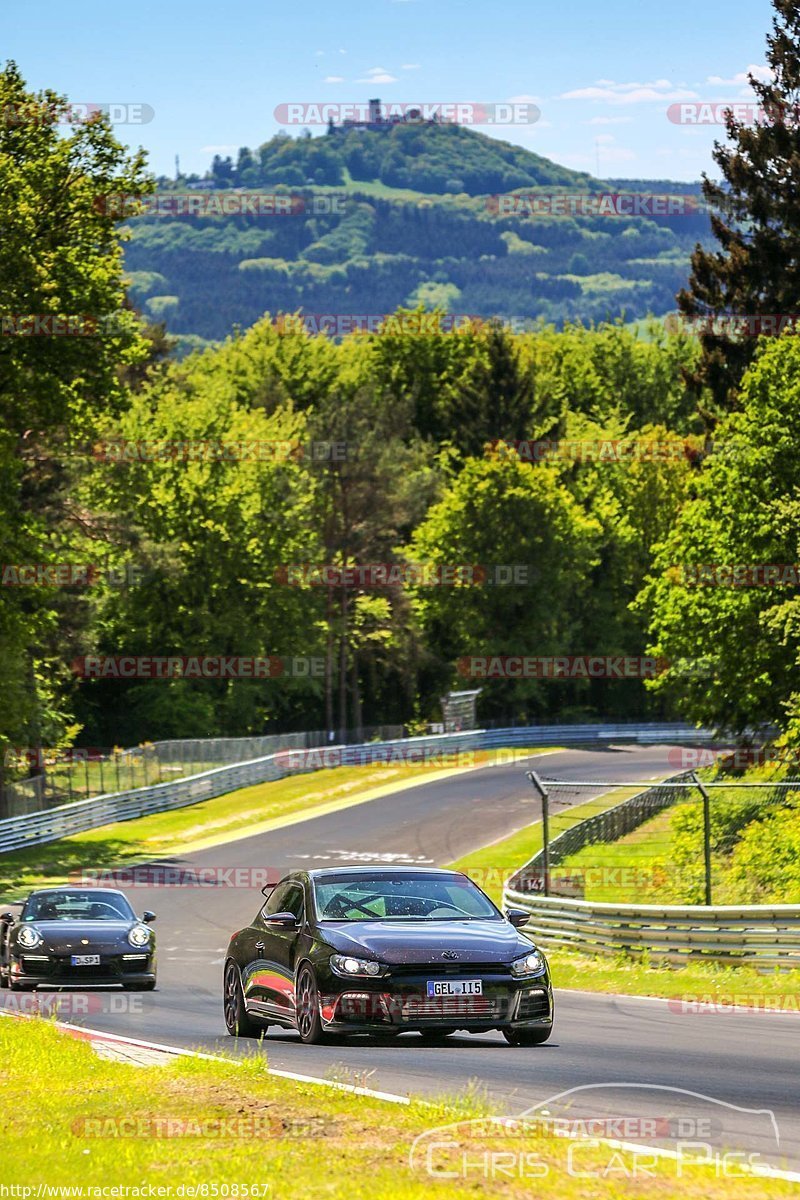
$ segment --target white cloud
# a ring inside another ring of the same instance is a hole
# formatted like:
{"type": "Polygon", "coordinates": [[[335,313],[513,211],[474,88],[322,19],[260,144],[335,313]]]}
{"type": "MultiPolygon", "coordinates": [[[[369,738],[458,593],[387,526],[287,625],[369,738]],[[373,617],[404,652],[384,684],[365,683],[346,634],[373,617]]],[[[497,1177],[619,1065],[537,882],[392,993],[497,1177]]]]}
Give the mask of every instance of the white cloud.
{"type": "MultiPolygon", "coordinates": [[[[599,170],[601,174],[607,168],[612,165],[630,162],[638,159],[637,154],[632,150],[622,147],[608,147],[603,147],[599,160],[599,170]]],[[[583,154],[567,152],[559,155],[559,160],[569,165],[594,172],[598,169],[597,158],[596,154],[590,153],[583,154]]]]}
{"type": "Polygon", "coordinates": [[[345,81],[344,77],[332,75],[326,76],[323,82],[329,84],[337,84],[344,83],[345,81]]]}
{"type": "Polygon", "coordinates": [[[389,84],[398,82],[397,78],[387,73],[381,74],[371,74],[366,77],[356,80],[357,83],[389,84]]]}
{"type": "Polygon", "coordinates": [[[730,78],[713,75],[707,78],[707,83],[717,85],[733,86],[748,85],[748,75],[751,74],[757,79],[764,82],[770,82],[774,76],[772,69],[766,65],[750,64],[745,71],[739,72],[730,78]]]}
{"type": "Polygon", "coordinates": [[[666,78],[644,83],[635,82],[621,83],[605,80],[599,81],[593,86],[571,90],[560,95],[558,99],[577,100],[586,100],[621,105],[626,105],[659,101],[679,101],[699,98],[697,93],[682,86],[675,86],[666,78]]]}
{"type": "Polygon", "coordinates": [[[619,116],[615,117],[605,116],[596,116],[583,123],[593,126],[602,126],[624,124],[633,122],[633,118],[626,116],[619,116]]]}
{"type": "Polygon", "coordinates": [[[629,162],[638,159],[637,154],[631,149],[622,147],[604,148],[600,157],[601,169],[604,164],[629,162]]]}
{"type": "Polygon", "coordinates": [[[369,69],[364,73],[368,76],[373,75],[383,75],[387,74],[386,68],[382,67],[374,67],[369,69]]]}
{"type": "Polygon", "coordinates": [[[417,63],[410,63],[406,64],[402,64],[401,69],[406,71],[417,70],[421,68],[421,64],[417,63]]]}

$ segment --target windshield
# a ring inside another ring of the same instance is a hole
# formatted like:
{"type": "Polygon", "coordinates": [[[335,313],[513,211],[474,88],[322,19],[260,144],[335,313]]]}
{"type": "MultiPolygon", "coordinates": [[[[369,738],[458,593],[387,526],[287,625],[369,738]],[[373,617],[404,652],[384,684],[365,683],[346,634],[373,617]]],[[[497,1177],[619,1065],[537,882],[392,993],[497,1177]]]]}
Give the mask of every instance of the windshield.
{"type": "Polygon", "coordinates": [[[75,920],[90,921],[126,921],[135,919],[135,915],[125,897],[115,892],[99,891],[85,892],[64,890],[29,897],[21,916],[23,922],[48,920],[69,921],[75,920]]]}
{"type": "Polygon", "coordinates": [[[320,920],[354,921],[406,919],[451,920],[502,920],[501,915],[477,887],[468,879],[422,875],[398,877],[377,873],[373,876],[317,878],[314,882],[314,891],[320,920]]]}

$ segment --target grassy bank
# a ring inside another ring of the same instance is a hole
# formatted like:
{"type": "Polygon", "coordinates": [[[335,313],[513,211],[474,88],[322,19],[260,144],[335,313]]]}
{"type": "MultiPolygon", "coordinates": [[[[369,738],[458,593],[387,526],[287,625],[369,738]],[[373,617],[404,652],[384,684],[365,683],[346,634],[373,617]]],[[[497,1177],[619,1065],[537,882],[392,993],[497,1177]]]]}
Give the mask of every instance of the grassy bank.
{"type": "Polygon", "coordinates": [[[237,1064],[186,1059],[146,1068],[99,1059],[86,1042],[73,1040],[44,1020],[25,1021],[0,1019],[4,1112],[3,1145],[7,1179],[19,1188],[71,1186],[80,1189],[148,1184],[172,1189],[160,1195],[189,1196],[191,1187],[208,1186],[196,1196],[259,1197],[303,1196],[347,1200],[367,1194],[372,1200],[421,1200],[425,1197],[531,1197],[535,1178],[564,1200],[680,1196],[698,1200],[740,1200],[793,1195],[795,1185],[785,1182],[718,1177],[711,1168],[681,1164],[648,1158],[647,1172],[633,1170],[633,1154],[590,1141],[573,1153],[573,1174],[568,1169],[570,1142],[534,1130],[516,1138],[487,1132],[485,1104],[471,1092],[464,1099],[402,1105],[269,1076],[261,1054],[237,1064]],[[487,1174],[480,1165],[490,1151],[503,1155],[503,1169],[487,1174]],[[448,1149],[424,1153],[445,1125],[448,1149]],[[451,1172],[448,1178],[433,1178],[427,1168],[429,1161],[434,1170],[451,1172]],[[590,1190],[575,1170],[593,1173],[590,1190]],[[417,1137],[425,1138],[411,1161],[410,1151],[417,1137]],[[509,1172],[509,1152],[520,1165],[509,1172]]]}
{"type": "MultiPolygon", "coordinates": [[[[511,875],[541,850],[543,846],[541,821],[537,821],[505,838],[479,849],[448,865],[454,869],[466,872],[499,906],[502,902],[503,887],[511,875]]],[[[550,840],[575,824],[624,801],[640,791],[640,787],[618,788],[599,797],[557,813],[550,818],[550,840]]],[[[532,811],[538,811],[539,803],[532,794],[532,811]]]]}

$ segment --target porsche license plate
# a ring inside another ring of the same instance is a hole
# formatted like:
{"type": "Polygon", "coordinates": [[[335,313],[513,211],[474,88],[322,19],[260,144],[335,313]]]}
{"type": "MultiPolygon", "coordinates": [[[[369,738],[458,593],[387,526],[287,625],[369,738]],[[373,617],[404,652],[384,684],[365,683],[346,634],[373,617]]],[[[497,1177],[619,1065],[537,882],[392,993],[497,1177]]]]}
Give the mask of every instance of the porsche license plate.
{"type": "Polygon", "coordinates": [[[76,967],[83,966],[96,966],[100,965],[100,955],[71,955],[71,965],[76,967]]]}
{"type": "Polygon", "coordinates": [[[468,995],[482,995],[482,980],[438,980],[436,981],[427,981],[427,994],[428,998],[468,995]]]}

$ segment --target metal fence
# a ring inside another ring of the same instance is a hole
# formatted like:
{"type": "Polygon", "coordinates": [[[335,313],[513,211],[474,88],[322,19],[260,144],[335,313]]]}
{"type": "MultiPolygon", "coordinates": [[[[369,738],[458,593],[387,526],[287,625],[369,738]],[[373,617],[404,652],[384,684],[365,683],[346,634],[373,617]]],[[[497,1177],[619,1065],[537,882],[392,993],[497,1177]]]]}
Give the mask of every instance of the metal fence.
{"type": "MultiPolygon", "coordinates": [[[[685,772],[671,777],[661,785],[652,786],[610,807],[606,807],[552,835],[552,805],[557,802],[565,810],[555,816],[569,821],[568,808],[582,800],[581,788],[587,785],[582,781],[576,783],[536,777],[545,790],[548,809],[545,821],[547,834],[544,848],[515,875],[517,890],[532,892],[559,892],[564,888],[573,889],[578,872],[554,876],[554,868],[590,845],[613,843],[637,829],[680,798],[682,792],[669,784],[692,782],[692,772],[685,772]]],[[[608,787],[598,782],[597,788],[608,787]]]]}
{"type": "MultiPolygon", "coordinates": [[[[0,791],[0,818],[33,813],[75,801],[190,776],[224,765],[252,760],[285,748],[300,749],[325,745],[330,739],[323,730],[239,738],[181,739],[147,743],[128,749],[76,748],[58,755],[40,750],[6,754],[7,765],[19,768],[27,761],[35,764],[41,773],[6,783],[0,791]]],[[[402,738],[404,726],[367,727],[344,738],[347,743],[402,738]]]]}
{"type": "MultiPolygon", "coordinates": [[[[542,850],[510,877],[504,890],[505,903],[525,907],[533,914],[525,929],[545,948],[571,948],[591,954],[635,954],[677,965],[696,957],[733,964],[745,962],[764,968],[800,968],[800,905],[748,903],[711,904],[712,891],[719,886],[739,833],[752,827],[758,835],[761,821],[777,804],[786,809],[793,793],[800,793],[800,780],[745,782],[728,779],[703,780],[693,772],[685,772],[609,805],[608,790],[630,785],[545,779],[529,774],[542,799],[542,850]],[[584,789],[606,792],[589,804],[600,809],[578,822],[572,809],[584,789]],[[666,902],[662,895],[687,891],[705,903],[666,902]],[[551,805],[563,806],[555,821],[567,826],[551,837],[551,805]],[[680,807],[670,829],[657,819],[674,804],[680,807]],[[646,900],[649,892],[652,903],[628,903],[626,892],[646,900]]],[[[727,889],[737,891],[736,899],[747,900],[740,875],[728,878],[727,889]]]]}
{"type": "Polygon", "coordinates": [[[40,844],[122,820],[189,805],[252,784],[327,767],[401,761],[409,762],[465,750],[555,745],[580,745],[621,741],[646,742],[709,742],[713,735],[682,723],[629,725],[606,724],[526,727],[364,743],[353,745],[284,748],[248,761],[203,771],[190,776],[114,792],[32,812],[26,811],[0,820],[0,853],[40,844]]]}

